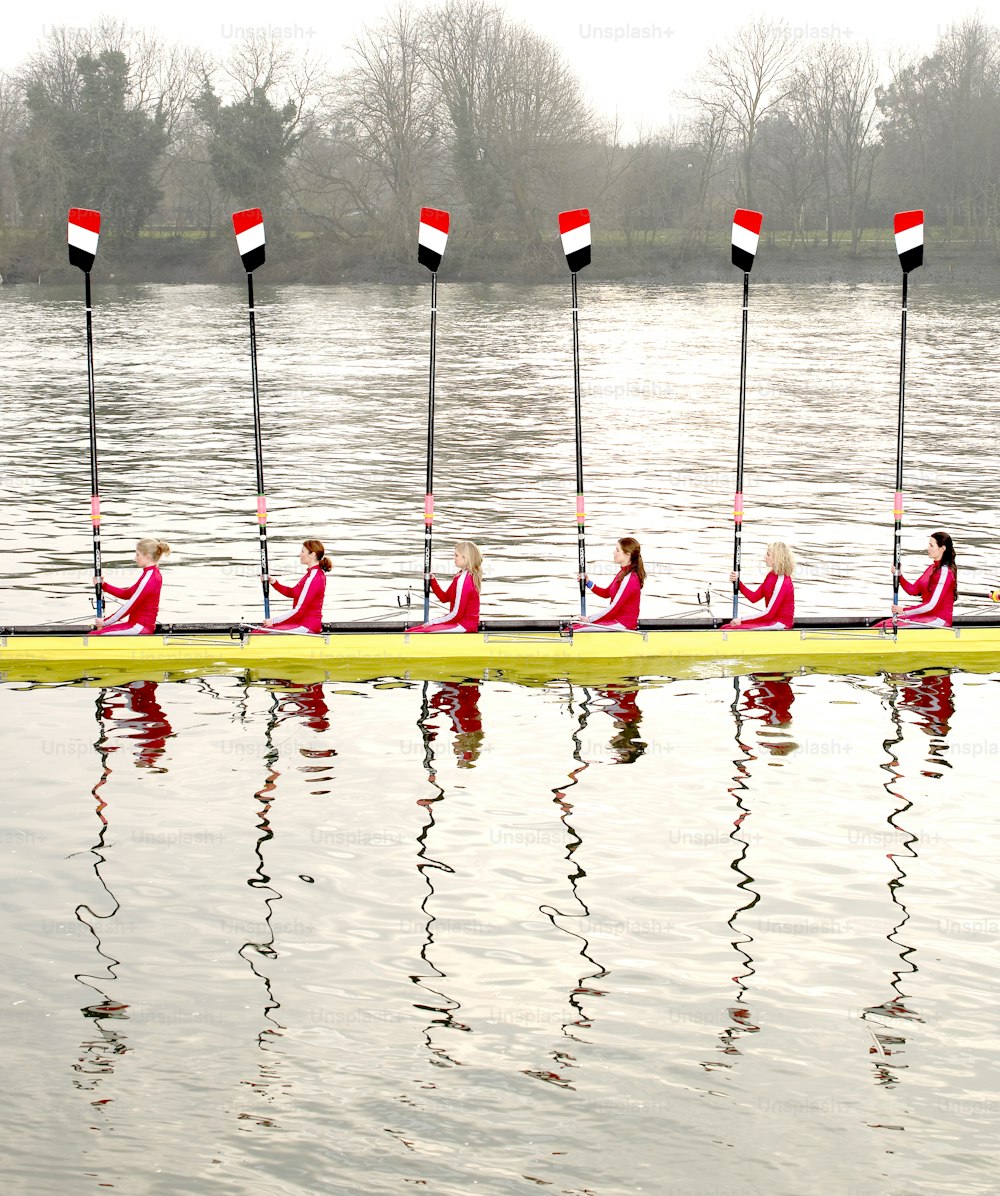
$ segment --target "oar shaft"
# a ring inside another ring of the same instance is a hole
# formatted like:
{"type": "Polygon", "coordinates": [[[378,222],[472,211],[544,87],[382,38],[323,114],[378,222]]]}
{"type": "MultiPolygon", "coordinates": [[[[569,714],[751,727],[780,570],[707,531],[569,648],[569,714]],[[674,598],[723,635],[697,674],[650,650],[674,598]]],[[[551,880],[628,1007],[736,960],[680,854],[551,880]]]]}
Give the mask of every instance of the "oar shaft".
{"type": "Polygon", "coordinates": [[[893,549],[894,605],[899,603],[899,575],[901,567],[901,546],[903,503],[903,465],[904,443],[905,379],[907,311],[908,295],[908,273],[904,272],[902,286],[900,363],[895,487],[894,506],[894,540],[893,549]]]}
{"type": "Polygon", "coordinates": [[[255,319],[255,308],[252,271],[247,276],[253,412],[257,491],[257,510],[260,562],[265,620],[270,617],[268,546],[267,541],[267,521],[266,500],[264,487],[263,458],[255,319]]]}
{"type": "Polygon", "coordinates": [[[579,338],[577,273],[571,272],[571,298],[575,431],[576,475],[577,500],[576,505],[579,586],[581,615],[586,615],[586,583],[584,579],[586,571],[585,520],[584,481],[583,474],[582,408],[581,395],[579,338]]]}
{"type": "Polygon", "coordinates": [[[98,579],[95,584],[96,614],[98,618],[103,617],[102,565],[100,535],[100,511],[96,424],[96,404],[93,350],[91,276],[89,271],[85,271],[85,306],[90,457],[91,479],[91,511],[94,578],[98,579]]]}
{"type": "MultiPolygon", "coordinates": [[[[739,401],[736,490],[734,501],[734,547],[733,570],[739,576],[741,569],[743,506],[743,486],[745,431],[746,379],[748,328],[749,272],[745,271],[743,278],[743,293],[739,401]]],[[[733,619],[738,618],[739,590],[739,577],[733,583],[733,619]]]]}
{"type": "Polygon", "coordinates": [[[430,616],[430,582],[432,567],[432,536],[434,507],[433,488],[434,453],[435,392],[436,356],[437,291],[437,271],[431,271],[431,294],[428,405],[425,500],[424,509],[424,561],[423,570],[424,604],[423,618],[426,624],[430,616]]]}

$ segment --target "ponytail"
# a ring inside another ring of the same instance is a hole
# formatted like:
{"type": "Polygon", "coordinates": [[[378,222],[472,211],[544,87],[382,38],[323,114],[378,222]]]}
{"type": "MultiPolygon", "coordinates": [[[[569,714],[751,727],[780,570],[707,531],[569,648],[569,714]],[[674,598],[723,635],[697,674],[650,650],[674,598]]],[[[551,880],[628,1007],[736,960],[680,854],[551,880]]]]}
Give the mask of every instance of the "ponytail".
{"type": "Polygon", "coordinates": [[[168,556],[171,550],[169,545],[166,541],[155,538],[143,538],[138,541],[137,546],[137,551],[157,563],[164,557],[168,556]]]}
{"type": "Polygon", "coordinates": [[[325,548],[322,542],[316,539],[308,539],[303,542],[303,547],[317,557],[317,563],[324,573],[330,572],[332,568],[332,563],[329,558],[325,555],[325,548]]]}
{"type": "Polygon", "coordinates": [[[637,574],[641,589],[646,579],[646,571],[642,560],[640,543],[633,537],[627,536],[619,539],[618,544],[622,551],[629,555],[629,562],[628,569],[637,574]]]}

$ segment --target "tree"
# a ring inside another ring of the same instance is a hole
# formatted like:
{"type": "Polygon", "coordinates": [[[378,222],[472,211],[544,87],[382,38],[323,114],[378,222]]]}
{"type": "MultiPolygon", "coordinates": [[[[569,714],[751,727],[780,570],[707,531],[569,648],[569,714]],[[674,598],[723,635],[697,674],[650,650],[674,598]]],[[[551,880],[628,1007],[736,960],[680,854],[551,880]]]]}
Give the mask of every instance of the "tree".
{"type": "Polygon", "coordinates": [[[207,130],[207,151],[217,185],[234,206],[260,206],[273,224],[282,224],[283,204],[288,188],[288,164],[307,127],[307,105],[311,95],[315,68],[308,62],[296,64],[289,52],[272,39],[253,33],[235,47],[223,71],[235,89],[236,98],[227,105],[217,93],[207,73],[195,109],[207,130]],[[284,93],[284,101],[271,99],[276,92],[284,93]]]}
{"type": "Polygon", "coordinates": [[[791,72],[797,53],[796,44],[787,25],[768,21],[762,17],[739,30],[729,45],[711,52],[701,78],[705,93],[695,97],[701,104],[723,116],[736,140],[739,153],[743,203],[752,209],[754,202],[757,133],[761,121],[784,100],[791,86],[791,72]]]}
{"type": "Polygon", "coordinates": [[[426,63],[438,89],[443,122],[447,124],[451,166],[481,251],[500,231],[517,229],[521,240],[540,248],[550,227],[553,207],[566,204],[566,194],[577,193],[583,179],[580,153],[597,139],[597,130],[575,77],[551,44],[522,26],[510,24],[501,10],[480,0],[450,0],[428,15],[424,41],[426,63]]]}
{"type": "Polygon", "coordinates": [[[355,67],[342,79],[331,125],[338,126],[346,133],[361,170],[349,173],[362,185],[354,190],[355,205],[367,211],[382,233],[381,241],[393,256],[412,256],[412,239],[417,210],[424,195],[433,159],[439,143],[435,95],[421,47],[419,22],[405,6],[399,5],[376,27],[366,29],[351,48],[355,67]]]}

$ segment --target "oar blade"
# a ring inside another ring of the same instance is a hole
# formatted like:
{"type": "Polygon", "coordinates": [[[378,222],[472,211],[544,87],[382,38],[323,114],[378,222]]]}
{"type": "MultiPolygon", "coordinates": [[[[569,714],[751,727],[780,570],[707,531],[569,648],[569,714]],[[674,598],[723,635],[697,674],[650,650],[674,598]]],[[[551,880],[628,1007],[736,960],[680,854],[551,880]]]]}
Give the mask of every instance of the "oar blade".
{"type": "Polygon", "coordinates": [[[732,233],[732,264],[745,273],[750,273],[755,260],[763,218],[763,213],[739,208],[734,215],[732,233]]]}
{"type": "Polygon", "coordinates": [[[233,214],[232,219],[238,247],[245,271],[249,274],[265,262],[265,235],[262,211],[258,208],[251,208],[233,214]]]}
{"type": "Polygon", "coordinates": [[[68,214],[68,247],[70,264],[77,267],[86,273],[90,272],[96,257],[100,230],[101,216],[99,211],[79,208],[70,208],[68,214]]]}
{"type": "Polygon", "coordinates": [[[437,272],[443,258],[450,229],[450,215],[447,211],[424,207],[420,211],[418,235],[418,262],[432,272],[437,272]]]}
{"type": "Polygon", "coordinates": [[[924,236],[924,210],[919,210],[896,213],[894,217],[894,231],[896,248],[901,267],[905,274],[923,265],[924,236]]]}
{"type": "Polygon", "coordinates": [[[589,209],[578,209],[560,213],[558,217],[559,230],[563,248],[570,271],[576,273],[590,264],[592,239],[589,209]]]}

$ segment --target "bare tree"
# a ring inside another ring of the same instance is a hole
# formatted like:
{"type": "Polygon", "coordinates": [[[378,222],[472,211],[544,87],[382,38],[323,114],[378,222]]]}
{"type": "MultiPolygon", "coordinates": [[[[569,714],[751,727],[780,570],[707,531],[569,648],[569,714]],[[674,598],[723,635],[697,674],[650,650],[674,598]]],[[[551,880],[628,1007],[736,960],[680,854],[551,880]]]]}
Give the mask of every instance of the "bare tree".
{"type": "Polygon", "coordinates": [[[840,58],[831,133],[844,190],[847,227],[850,233],[852,254],[857,254],[865,221],[865,214],[871,190],[874,165],[880,149],[877,133],[878,110],[876,102],[878,71],[866,46],[857,46],[843,49],[840,58]]]}
{"type": "Polygon", "coordinates": [[[763,118],[783,101],[792,84],[792,69],[798,52],[789,26],[761,18],[740,29],[728,46],[711,51],[700,79],[702,94],[695,97],[703,106],[725,116],[738,145],[740,161],[743,202],[750,207],[754,205],[755,153],[758,129],[763,118]]]}
{"type": "Polygon", "coordinates": [[[343,185],[355,187],[355,203],[379,222],[389,251],[398,255],[410,250],[418,203],[423,196],[438,139],[436,100],[421,47],[419,22],[410,10],[401,4],[376,27],[366,29],[351,48],[355,67],[340,81],[332,123],[343,126],[357,155],[360,172],[351,171],[352,181],[340,166],[343,185]]]}

